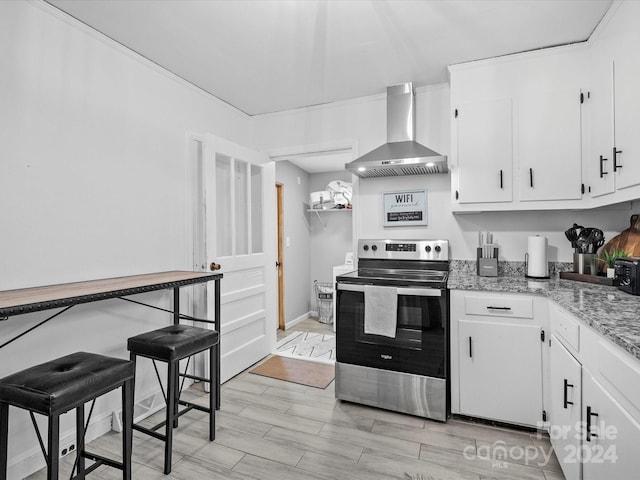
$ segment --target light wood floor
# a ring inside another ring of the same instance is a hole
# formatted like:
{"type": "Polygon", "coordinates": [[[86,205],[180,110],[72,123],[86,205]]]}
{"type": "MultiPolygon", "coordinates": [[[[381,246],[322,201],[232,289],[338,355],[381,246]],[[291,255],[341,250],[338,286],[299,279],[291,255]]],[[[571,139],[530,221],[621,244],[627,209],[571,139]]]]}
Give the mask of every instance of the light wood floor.
{"type": "MultiPolygon", "coordinates": [[[[246,371],[222,385],[222,408],[217,414],[217,434],[215,442],[207,442],[207,416],[194,410],[181,418],[174,442],[173,472],[168,476],[162,474],[163,455],[161,442],[134,431],[133,476],[135,480],[170,479],[339,480],[409,480],[506,479],[563,480],[555,455],[547,463],[541,458],[551,450],[548,440],[533,433],[483,425],[453,418],[445,424],[415,417],[338,401],[334,397],[333,384],[322,390],[251,374],[246,371]]],[[[91,442],[91,449],[117,457],[120,453],[119,434],[111,433],[91,442]]],[[[332,331],[332,326],[308,320],[279,336],[285,336],[295,330],[332,331]]],[[[121,479],[120,471],[101,466],[88,478],[121,479]]],[[[206,404],[205,394],[196,386],[183,394],[206,404]]],[[[67,467],[73,460],[70,455],[63,459],[67,467]]],[[[44,478],[43,471],[29,478],[44,478]]]]}
{"type": "Polygon", "coordinates": [[[336,335],[333,331],[333,324],[328,324],[319,322],[316,318],[310,316],[309,318],[301,322],[286,330],[278,330],[277,335],[277,339],[278,341],[287,336],[295,332],[302,331],[308,332],[329,334],[336,335]]]}

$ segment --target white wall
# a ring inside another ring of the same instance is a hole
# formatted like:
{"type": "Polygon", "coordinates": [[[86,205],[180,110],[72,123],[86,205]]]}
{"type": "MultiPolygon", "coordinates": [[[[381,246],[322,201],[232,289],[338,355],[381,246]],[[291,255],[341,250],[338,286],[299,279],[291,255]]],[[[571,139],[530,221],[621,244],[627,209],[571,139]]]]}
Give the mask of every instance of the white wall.
{"type": "MultiPolygon", "coordinates": [[[[354,187],[354,238],[445,238],[451,241],[451,259],[475,259],[479,230],[490,230],[501,247],[501,260],[523,261],[529,235],[541,234],[549,237],[549,261],[571,262],[573,251],[563,232],[574,223],[601,228],[608,240],[628,226],[633,207],[627,204],[586,211],[520,212],[499,212],[453,215],[451,209],[450,188],[450,174],[388,178],[359,179],[354,187]],[[382,227],[382,192],[409,188],[426,188],[428,192],[428,227],[382,227]]],[[[308,144],[318,144],[347,140],[356,141],[360,155],[386,142],[386,111],[384,94],[333,104],[256,117],[252,119],[254,134],[254,147],[268,150],[308,144]]],[[[446,84],[416,89],[417,140],[442,154],[450,155],[449,89],[446,84]]]]}
{"type": "Polygon", "coordinates": [[[287,160],[276,162],[276,181],[283,184],[284,197],[283,201],[284,219],[283,259],[285,314],[285,325],[289,325],[293,321],[307,315],[310,310],[310,301],[308,285],[308,281],[310,274],[310,234],[309,215],[307,211],[309,198],[309,174],[287,160]]]}
{"type": "MultiPolygon", "coordinates": [[[[249,146],[251,130],[248,117],[120,47],[43,3],[0,1],[0,224],[3,228],[0,243],[0,290],[81,280],[177,269],[190,269],[188,218],[188,168],[185,136],[188,131],[209,132],[249,146]]],[[[170,322],[170,316],[115,300],[79,306],[0,351],[0,376],[79,349],[126,357],[126,337],[170,322]]],[[[9,455],[13,478],[23,478],[28,461],[15,465],[32,454],[41,457],[28,417],[12,409],[9,455]]],[[[17,317],[0,323],[0,337],[6,338],[45,317],[45,312],[17,317]]],[[[117,395],[97,405],[94,419],[107,416],[120,403],[117,395]]],[[[153,374],[143,375],[137,385],[137,398],[157,388],[153,374]]],[[[172,305],[170,291],[142,296],[141,300],[167,307],[172,305]]],[[[62,428],[68,433],[71,426],[66,421],[62,428]]]]}

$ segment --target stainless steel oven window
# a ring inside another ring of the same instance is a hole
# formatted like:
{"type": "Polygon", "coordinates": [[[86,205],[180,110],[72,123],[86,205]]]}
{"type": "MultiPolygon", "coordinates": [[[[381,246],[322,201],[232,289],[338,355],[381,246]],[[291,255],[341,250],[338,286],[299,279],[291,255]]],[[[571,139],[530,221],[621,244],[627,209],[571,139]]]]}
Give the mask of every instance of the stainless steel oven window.
{"type": "Polygon", "coordinates": [[[343,305],[348,311],[341,312],[355,323],[355,342],[376,345],[387,345],[405,349],[422,350],[424,341],[428,337],[442,338],[444,335],[446,312],[442,311],[439,290],[427,289],[399,289],[399,293],[407,290],[407,294],[398,294],[398,301],[396,327],[396,333],[394,338],[384,336],[365,334],[364,329],[364,313],[366,306],[364,300],[364,293],[356,290],[355,286],[342,287],[350,291],[343,305]]]}

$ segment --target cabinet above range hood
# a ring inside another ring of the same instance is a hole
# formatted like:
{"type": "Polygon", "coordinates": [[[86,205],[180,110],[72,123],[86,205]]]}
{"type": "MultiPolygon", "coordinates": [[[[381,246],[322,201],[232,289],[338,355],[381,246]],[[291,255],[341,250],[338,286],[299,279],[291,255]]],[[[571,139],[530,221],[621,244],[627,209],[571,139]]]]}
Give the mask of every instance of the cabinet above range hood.
{"type": "Polygon", "coordinates": [[[415,141],[415,108],[414,95],[412,83],[405,83],[387,88],[387,142],[381,146],[345,165],[345,169],[362,178],[447,173],[447,157],[436,152],[415,141]]]}

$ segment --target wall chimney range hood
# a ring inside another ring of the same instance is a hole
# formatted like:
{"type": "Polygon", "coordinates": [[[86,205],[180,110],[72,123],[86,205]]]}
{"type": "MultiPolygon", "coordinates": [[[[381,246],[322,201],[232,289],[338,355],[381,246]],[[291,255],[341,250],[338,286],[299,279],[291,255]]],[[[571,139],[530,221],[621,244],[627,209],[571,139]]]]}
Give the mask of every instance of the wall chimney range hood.
{"type": "Polygon", "coordinates": [[[448,173],[447,158],[415,141],[415,110],[414,95],[412,83],[407,83],[387,87],[387,143],[377,148],[349,163],[345,164],[345,168],[361,178],[448,173]]]}

